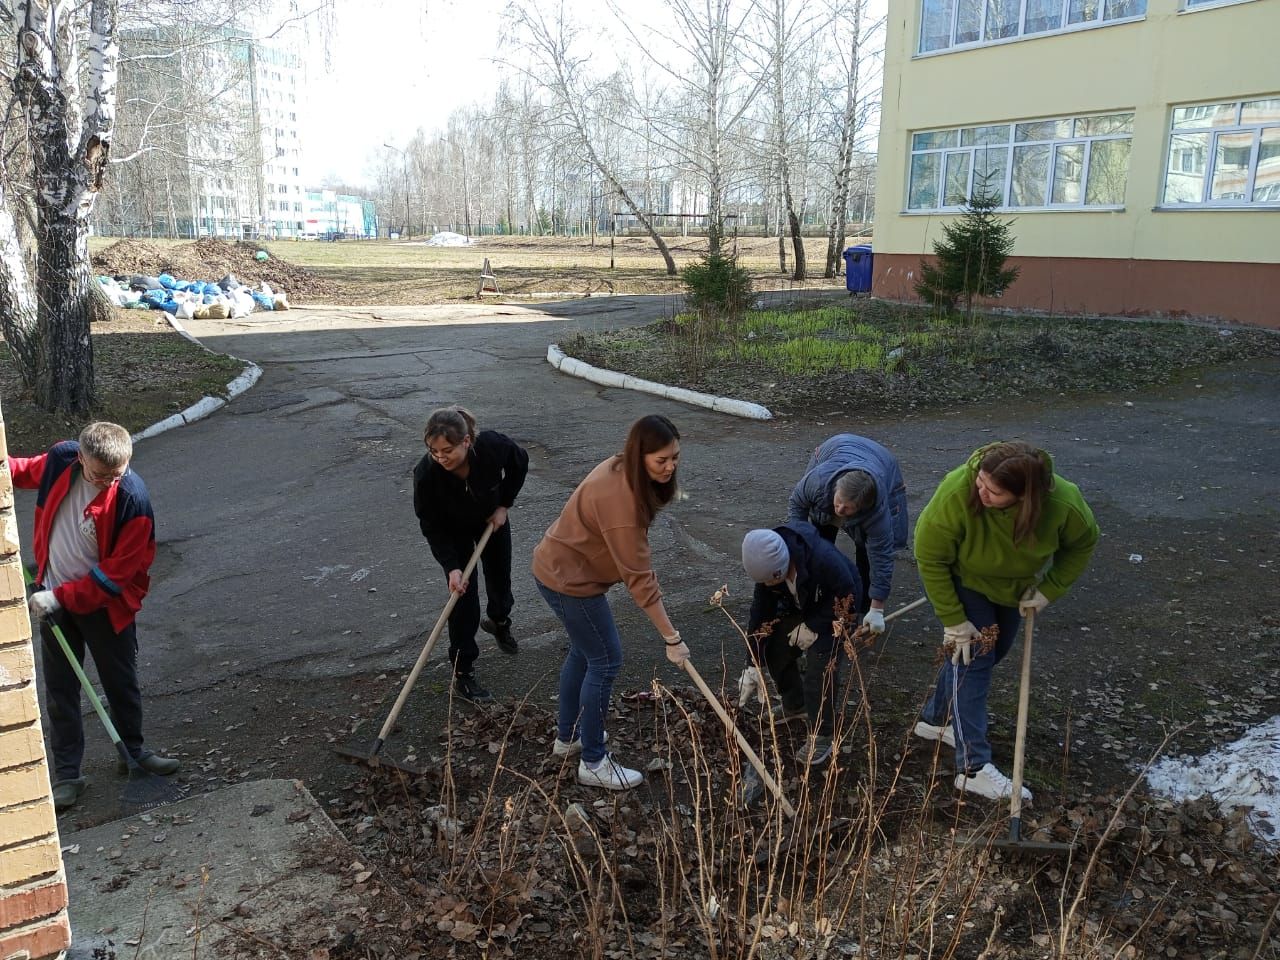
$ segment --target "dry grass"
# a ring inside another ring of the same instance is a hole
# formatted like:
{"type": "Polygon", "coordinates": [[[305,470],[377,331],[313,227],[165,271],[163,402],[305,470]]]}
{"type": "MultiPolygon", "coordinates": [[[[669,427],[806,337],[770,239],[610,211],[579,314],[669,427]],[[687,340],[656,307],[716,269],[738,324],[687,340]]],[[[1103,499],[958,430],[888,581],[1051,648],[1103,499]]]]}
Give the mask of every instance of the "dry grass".
{"type": "MultiPolygon", "coordinates": [[[[597,237],[594,247],[589,238],[504,236],[479,238],[470,247],[430,247],[419,241],[279,241],[262,244],[272,256],[309,268],[336,285],[333,302],[345,304],[417,304],[474,299],[481,266],[487,257],[496,273],[502,294],[515,296],[565,294],[576,296],[593,293],[671,293],[683,290],[679,277],[667,277],[662,259],[647,237],[618,237],[611,256],[608,236],[597,237]]],[[[752,273],[758,288],[768,288],[787,281],[778,268],[776,238],[740,238],[738,248],[741,264],[752,273]]],[[[706,239],[673,237],[668,241],[678,269],[705,253],[706,239]]],[[[806,238],[812,272],[815,260],[825,256],[825,238],[806,238]]],[[[843,287],[843,279],[827,281],[819,277],[805,282],[809,288],[843,287]]],[[[113,242],[112,238],[94,238],[89,243],[94,254],[113,242]]],[[[147,240],[161,249],[182,241],[147,240]]]]}

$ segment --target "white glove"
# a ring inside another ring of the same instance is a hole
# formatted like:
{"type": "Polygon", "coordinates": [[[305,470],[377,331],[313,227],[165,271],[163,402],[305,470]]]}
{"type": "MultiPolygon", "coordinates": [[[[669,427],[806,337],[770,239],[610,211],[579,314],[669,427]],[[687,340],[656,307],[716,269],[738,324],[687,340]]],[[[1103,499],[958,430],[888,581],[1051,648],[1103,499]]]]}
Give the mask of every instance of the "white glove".
{"type": "Polygon", "coordinates": [[[690,650],[682,640],[678,631],[669,637],[663,637],[667,659],[676,666],[683,668],[685,663],[690,657],[690,650]]]}
{"type": "Polygon", "coordinates": [[[1031,586],[1023,594],[1019,606],[1020,613],[1025,616],[1029,613],[1039,614],[1049,605],[1049,601],[1038,588],[1031,586]]]}
{"type": "Polygon", "coordinates": [[[802,651],[807,650],[814,642],[817,638],[817,634],[805,624],[801,623],[790,632],[789,637],[789,643],[802,651]]]}
{"type": "Polygon", "coordinates": [[[952,664],[958,665],[962,663],[967,666],[971,663],[972,657],[971,643],[981,639],[981,632],[969,621],[967,620],[955,626],[944,627],[944,648],[950,648],[952,664]]]}
{"type": "Polygon", "coordinates": [[[738,682],[738,706],[747,706],[753,694],[761,705],[767,704],[767,696],[763,680],[759,671],[755,666],[748,666],[742,673],[738,682]]]}
{"type": "Polygon", "coordinates": [[[862,624],[874,635],[882,634],[885,630],[885,619],[883,610],[879,609],[871,608],[862,620],[862,624]]]}
{"type": "Polygon", "coordinates": [[[49,590],[41,590],[32,594],[29,599],[29,609],[33,617],[42,620],[59,610],[61,606],[53,592],[49,590]]]}

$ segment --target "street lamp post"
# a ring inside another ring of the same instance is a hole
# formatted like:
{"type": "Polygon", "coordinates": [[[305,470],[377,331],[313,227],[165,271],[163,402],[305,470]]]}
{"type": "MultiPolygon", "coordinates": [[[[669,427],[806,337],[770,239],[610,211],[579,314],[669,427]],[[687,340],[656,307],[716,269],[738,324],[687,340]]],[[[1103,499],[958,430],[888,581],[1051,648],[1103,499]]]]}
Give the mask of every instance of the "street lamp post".
{"type": "Polygon", "coordinates": [[[388,143],[384,143],[383,146],[401,154],[402,158],[405,199],[405,213],[402,234],[407,237],[410,233],[409,227],[410,213],[410,188],[408,158],[407,152],[388,143]]]}

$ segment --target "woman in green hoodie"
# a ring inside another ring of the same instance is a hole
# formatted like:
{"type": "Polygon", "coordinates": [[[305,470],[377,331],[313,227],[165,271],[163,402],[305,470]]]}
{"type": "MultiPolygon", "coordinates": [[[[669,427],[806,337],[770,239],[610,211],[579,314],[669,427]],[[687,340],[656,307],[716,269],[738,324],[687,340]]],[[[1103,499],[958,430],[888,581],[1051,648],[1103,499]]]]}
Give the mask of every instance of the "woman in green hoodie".
{"type": "MultiPolygon", "coordinates": [[[[993,668],[1010,651],[1026,611],[1038,612],[1064,595],[1085,569],[1099,537],[1098,525],[1077,486],[1055,474],[1048,453],[1023,442],[1000,442],[983,447],[945,477],[917,521],[915,551],[919,573],[931,603],[944,628],[944,650],[950,655],[939,671],[936,687],[915,730],[916,735],[955,747],[957,789],[993,799],[1009,798],[1012,782],[994,766],[987,731],[987,698],[993,668]],[[982,650],[982,629],[995,625],[999,636],[989,650],[982,650]]],[[[1025,802],[1032,796],[1024,789],[1025,802]]]]}

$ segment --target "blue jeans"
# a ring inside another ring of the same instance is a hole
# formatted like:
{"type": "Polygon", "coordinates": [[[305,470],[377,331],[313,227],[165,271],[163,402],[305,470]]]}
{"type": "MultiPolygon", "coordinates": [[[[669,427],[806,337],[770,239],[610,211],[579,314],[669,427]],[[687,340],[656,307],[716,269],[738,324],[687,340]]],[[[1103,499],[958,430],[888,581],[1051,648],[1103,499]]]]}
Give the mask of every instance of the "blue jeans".
{"type": "Polygon", "coordinates": [[[580,737],[582,744],[582,760],[590,765],[600,762],[607,753],[604,745],[605,721],[614,681],[622,665],[621,641],[606,596],[602,594],[585,598],[573,597],[554,591],[535,579],[539,590],[553,612],[564,626],[569,638],[569,651],[560,673],[557,737],[563,742],[569,743],[580,737]]]}
{"type": "Polygon", "coordinates": [[[986,654],[974,656],[969,666],[953,664],[948,656],[940,669],[935,688],[922,713],[925,722],[939,726],[945,725],[949,714],[953,723],[957,771],[973,774],[992,760],[992,751],[987,736],[988,721],[987,700],[993,668],[1006,656],[1016,639],[1022,620],[1019,609],[996,604],[982,594],[954,582],[967,619],[980,630],[993,624],[998,626],[999,634],[994,648],[986,654]]]}

